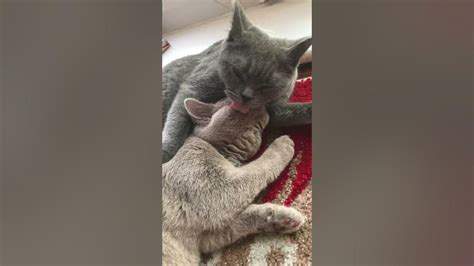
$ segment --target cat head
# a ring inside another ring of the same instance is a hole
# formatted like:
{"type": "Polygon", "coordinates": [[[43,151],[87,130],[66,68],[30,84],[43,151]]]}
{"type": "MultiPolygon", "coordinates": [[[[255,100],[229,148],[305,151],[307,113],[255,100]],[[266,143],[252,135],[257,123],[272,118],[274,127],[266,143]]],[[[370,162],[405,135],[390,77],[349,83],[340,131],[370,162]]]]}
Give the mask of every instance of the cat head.
{"type": "Polygon", "coordinates": [[[251,23],[248,19],[239,3],[235,2],[231,29],[226,40],[224,40],[218,62],[219,66],[219,75],[225,86],[225,94],[233,100],[236,106],[246,106],[251,108],[272,103],[287,101],[292,93],[297,73],[296,68],[301,57],[311,44],[311,37],[291,41],[284,39],[272,37],[251,23]]]}
{"type": "Polygon", "coordinates": [[[187,112],[195,125],[193,133],[196,136],[216,146],[227,155],[231,155],[234,158],[240,161],[245,161],[255,154],[260,146],[261,142],[261,135],[269,120],[269,116],[264,107],[251,109],[248,113],[244,113],[237,111],[230,107],[231,101],[227,98],[214,104],[204,103],[192,98],[189,98],[184,101],[184,105],[187,112]]]}

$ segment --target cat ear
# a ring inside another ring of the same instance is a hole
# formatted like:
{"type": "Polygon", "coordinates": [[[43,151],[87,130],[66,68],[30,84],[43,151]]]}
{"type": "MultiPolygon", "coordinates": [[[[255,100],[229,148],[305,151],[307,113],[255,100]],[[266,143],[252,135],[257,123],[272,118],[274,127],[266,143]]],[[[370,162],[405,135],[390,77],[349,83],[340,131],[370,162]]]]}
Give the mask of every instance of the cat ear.
{"type": "Polygon", "coordinates": [[[242,33],[252,25],[251,23],[246,16],[240,3],[236,0],[234,1],[233,2],[233,16],[231,29],[228,36],[228,41],[232,41],[237,38],[241,37],[242,33]]]}
{"type": "Polygon", "coordinates": [[[306,51],[312,44],[312,37],[306,37],[298,40],[291,46],[288,49],[288,57],[292,66],[296,67],[300,59],[306,51]]]}
{"type": "Polygon", "coordinates": [[[198,125],[204,125],[208,124],[211,119],[213,113],[214,105],[201,102],[195,99],[191,98],[188,98],[184,100],[184,105],[187,112],[191,118],[194,123],[198,125]]]}

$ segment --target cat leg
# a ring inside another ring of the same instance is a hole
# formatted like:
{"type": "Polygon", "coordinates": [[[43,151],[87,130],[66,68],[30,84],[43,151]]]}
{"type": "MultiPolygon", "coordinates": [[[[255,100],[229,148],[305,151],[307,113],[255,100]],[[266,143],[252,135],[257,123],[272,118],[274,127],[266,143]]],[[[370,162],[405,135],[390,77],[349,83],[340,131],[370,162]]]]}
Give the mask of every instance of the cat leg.
{"type": "Polygon", "coordinates": [[[209,212],[220,214],[206,221],[206,228],[219,228],[227,223],[253,202],[259,193],[278,177],[291,160],[294,154],[294,142],[287,136],[283,136],[276,139],[259,158],[249,163],[239,167],[235,167],[227,161],[227,163],[224,180],[218,180],[214,185],[214,189],[210,190],[208,198],[217,199],[208,204],[209,212]]]}
{"type": "Polygon", "coordinates": [[[162,146],[163,158],[162,163],[166,163],[174,156],[184,143],[186,139],[192,131],[193,127],[192,121],[186,111],[184,105],[184,100],[189,97],[192,97],[192,95],[186,95],[186,93],[178,93],[170,108],[166,118],[162,132],[162,146]]]}
{"type": "Polygon", "coordinates": [[[253,203],[258,194],[272,182],[277,179],[280,174],[288,164],[294,155],[294,142],[287,136],[283,136],[276,139],[259,158],[245,165],[238,167],[235,166],[214,150],[214,153],[208,153],[208,167],[207,172],[211,178],[205,179],[205,183],[197,184],[188,187],[195,196],[192,196],[192,204],[195,208],[196,216],[188,215],[188,219],[192,219],[194,228],[199,228],[205,231],[211,231],[225,226],[240,213],[253,203]],[[212,157],[215,152],[216,158],[212,157]]]}
{"type": "Polygon", "coordinates": [[[219,230],[205,233],[201,236],[200,243],[200,251],[203,253],[211,253],[233,243],[246,236],[262,232],[276,232],[286,234],[299,230],[305,221],[305,216],[293,208],[283,206],[270,203],[266,203],[264,204],[252,204],[245,210],[232,220],[232,223],[219,230]]]}
{"type": "Polygon", "coordinates": [[[270,116],[269,126],[274,127],[282,127],[300,125],[307,124],[311,124],[312,114],[312,103],[310,102],[308,103],[287,103],[269,106],[267,110],[270,116]]]}
{"type": "MultiPolygon", "coordinates": [[[[294,154],[294,142],[287,136],[281,136],[272,142],[271,144],[259,158],[240,167],[234,167],[227,172],[228,182],[226,186],[222,188],[225,191],[230,194],[230,202],[234,203],[239,209],[243,206],[248,206],[262,190],[266,188],[268,184],[276,180],[281,173],[291,160],[294,154]]],[[[227,208],[233,208],[232,204],[226,203],[227,208]]]]}

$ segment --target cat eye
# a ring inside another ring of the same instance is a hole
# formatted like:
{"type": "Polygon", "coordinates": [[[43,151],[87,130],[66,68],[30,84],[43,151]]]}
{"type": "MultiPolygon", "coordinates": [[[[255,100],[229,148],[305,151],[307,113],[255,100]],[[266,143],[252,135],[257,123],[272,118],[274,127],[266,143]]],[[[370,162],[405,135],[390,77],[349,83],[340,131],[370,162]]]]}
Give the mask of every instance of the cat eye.
{"type": "Polygon", "coordinates": [[[229,89],[225,89],[224,92],[228,97],[234,100],[240,100],[238,101],[242,100],[240,94],[237,93],[229,89]]]}

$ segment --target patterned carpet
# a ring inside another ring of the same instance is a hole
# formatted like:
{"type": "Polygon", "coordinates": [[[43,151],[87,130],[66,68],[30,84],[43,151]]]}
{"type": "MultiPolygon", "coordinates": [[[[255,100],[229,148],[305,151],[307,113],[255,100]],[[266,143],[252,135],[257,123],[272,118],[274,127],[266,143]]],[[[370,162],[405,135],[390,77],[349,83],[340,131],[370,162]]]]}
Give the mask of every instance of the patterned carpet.
{"type": "MultiPolygon", "coordinates": [[[[259,156],[272,140],[281,135],[289,135],[295,143],[295,155],[291,162],[278,179],[268,187],[257,200],[257,202],[270,202],[294,207],[306,215],[307,221],[301,230],[293,234],[287,235],[260,235],[248,237],[212,256],[206,265],[311,265],[312,259],[312,198],[311,194],[312,162],[311,125],[264,131],[264,142],[261,151],[255,156],[259,156]]],[[[312,102],[312,77],[297,81],[293,95],[289,101],[293,102],[312,102]]]]}

